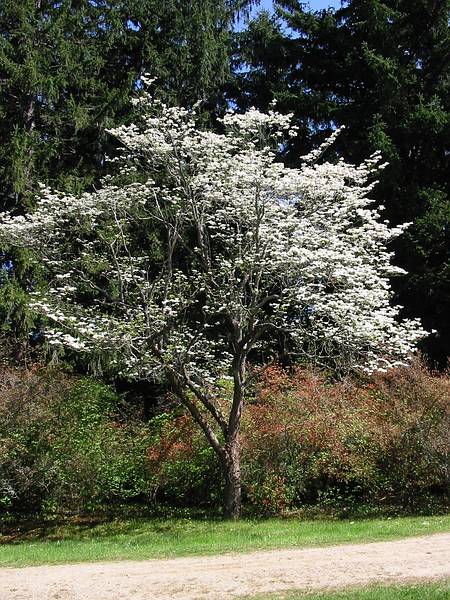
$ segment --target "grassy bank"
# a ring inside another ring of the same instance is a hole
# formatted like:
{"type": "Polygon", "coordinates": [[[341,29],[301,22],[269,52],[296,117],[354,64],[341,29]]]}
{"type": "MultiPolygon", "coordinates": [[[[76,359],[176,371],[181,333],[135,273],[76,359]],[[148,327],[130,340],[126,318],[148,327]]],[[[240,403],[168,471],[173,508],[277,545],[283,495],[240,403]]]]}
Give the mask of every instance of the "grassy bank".
{"type": "Polygon", "coordinates": [[[411,585],[370,586],[370,588],[350,590],[347,589],[342,591],[317,594],[297,591],[279,592],[275,594],[261,595],[249,598],[248,596],[241,600],[447,600],[450,596],[450,581],[443,582],[411,585]]]}
{"type": "Polygon", "coordinates": [[[306,521],[295,519],[244,520],[237,522],[209,519],[183,519],[119,520],[95,524],[91,522],[41,526],[33,528],[7,529],[0,537],[0,566],[19,566],[73,562],[124,560],[142,560],[151,558],[209,554],[294,547],[301,547],[386,540],[445,531],[450,531],[450,515],[430,517],[410,517],[386,519],[348,520],[322,520],[306,521]]]}
{"type": "Polygon", "coordinates": [[[277,592],[276,594],[260,595],[249,598],[248,596],[241,600],[447,600],[450,596],[450,581],[443,582],[411,585],[394,585],[372,586],[368,588],[324,593],[312,593],[296,591],[282,592],[277,592]]]}

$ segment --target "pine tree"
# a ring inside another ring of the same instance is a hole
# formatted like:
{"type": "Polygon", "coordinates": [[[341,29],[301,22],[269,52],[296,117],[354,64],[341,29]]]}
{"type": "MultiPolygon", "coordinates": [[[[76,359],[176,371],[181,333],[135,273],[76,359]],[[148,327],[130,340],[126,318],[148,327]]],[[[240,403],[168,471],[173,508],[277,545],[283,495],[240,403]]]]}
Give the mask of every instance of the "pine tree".
{"type": "Polygon", "coordinates": [[[303,132],[303,139],[285,150],[293,163],[306,147],[318,143],[334,126],[345,125],[346,129],[338,142],[338,153],[355,162],[374,150],[381,150],[389,165],[382,176],[378,196],[386,206],[385,217],[396,223],[406,220],[415,222],[407,236],[397,242],[398,263],[411,274],[401,282],[393,282],[406,315],[419,314],[427,328],[436,329],[438,334],[426,342],[425,350],[443,365],[450,352],[450,266],[449,135],[450,131],[449,80],[450,42],[448,24],[449,0],[347,0],[340,9],[311,12],[298,0],[278,0],[276,17],[263,15],[237,38],[235,86],[229,93],[240,106],[254,105],[264,109],[276,96],[279,109],[293,111],[303,132]]]}
{"type": "MultiPolygon", "coordinates": [[[[140,85],[140,75],[148,71],[158,78],[158,86],[169,101],[188,105],[202,99],[206,114],[216,106],[220,87],[229,75],[229,41],[231,25],[236,13],[252,4],[251,0],[191,0],[187,2],[164,0],[4,0],[0,5],[0,132],[2,140],[0,151],[0,208],[20,213],[34,204],[39,181],[73,194],[98,186],[100,173],[104,174],[105,158],[115,146],[105,129],[130,121],[129,99],[140,85]]],[[[24,307],[24,290],[35,284],[36,270],[29,268],[26,255],[3,255],[3,268],[0,273],[0,317],[16,335],[29,329],[30,323],[24,307]]]]}

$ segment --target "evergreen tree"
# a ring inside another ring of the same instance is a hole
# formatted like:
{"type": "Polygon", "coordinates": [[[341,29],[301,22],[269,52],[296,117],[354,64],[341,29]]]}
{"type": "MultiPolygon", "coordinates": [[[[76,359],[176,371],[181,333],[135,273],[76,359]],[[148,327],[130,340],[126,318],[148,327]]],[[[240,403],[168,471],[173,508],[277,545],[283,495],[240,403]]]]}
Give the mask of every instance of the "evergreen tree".
{"type": "Polygon", "coordinates": [[[449,82],[450,41],[448,25],[449,0],[346,0],[340,9],[311,12],[298,0],[277,0],[277,16],[262,15],[244,32],[237,35],[235,84],[229,95],[242,107],[254,105],[263,109],[276,97],[279,109],[293,111],[303,133],[296,145],[285,149],[293,162],[308,146],[316,144],[338,124],[347,127],[338,142],[339,154],[356,163],[370,152],[380,149],[390,166],[383,173],[378,191],[379,202],[386,205],[385,217],[396,223],[406,220],[415,222],[407,234],[397,241],[398,263],[409,271],[409,276],[401,281],[393,281],[399,300],[405,307],[405,314],[421,316],[426,327],[439,333],[426,342],[425,350],[443,365],[450,352],[450,263],[449,137],[450,131],[449,82]]]}
{"type": "MultiPolygon", "coordinates": [[[[3,0],[0,4],[0,132],[2,140],[0,151],[0,210],[13,210],[19,213],[33,205],[39,181],[67,192],[77,193],[97,185],[104,168],[105,156],[113,152],[114,144],[105,129],[131,120],[129,98],[138,89],[141,73],[149,72],[158,79],[158,85],[169,101],[188,105],[202,99],[206,113],[216,106],[219,90],[229,75],[229,42],[231,25],[238,11],[246,11],[252,0],[83,0],[3,0]]],[[[26,254],[15,254],[13,258],[4,253],[0,275],[0,317],[16,335],[29,329],[30,323],[24,307],[24,289],[36,283],[36,269],[29,269],[26,254]]]]}

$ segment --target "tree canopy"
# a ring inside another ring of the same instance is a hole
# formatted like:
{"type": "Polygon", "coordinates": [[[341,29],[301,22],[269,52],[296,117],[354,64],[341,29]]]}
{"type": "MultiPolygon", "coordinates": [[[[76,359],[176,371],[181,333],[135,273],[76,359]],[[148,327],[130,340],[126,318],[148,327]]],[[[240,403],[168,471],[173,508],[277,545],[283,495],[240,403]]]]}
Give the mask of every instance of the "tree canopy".
{"type": "MultiPolygon", "coordinates": [[[[195,0],[188,2],[149,0],[25,0],[21,2],[6,0],[0,3],[0,132],[2,140],[0,151],[0,208],[20,213],[32,207],[40,181],[68,192],[79,193],[97,186],[105,168],[105,156],[114,152],[114,144],[106,129],[133,120],[129,101],[140,85],[140,75],[147,70],[157,76],[160,92],[172,102],[190,105],[201,99],[205,120],[220,100],[219,90],[230,75],[229,60],[230,31],[237,14],[252,5],[252,0],[195,0]]],[[[3,255],[3,268],[0,274],[0,318],[18,339],[29,332],[31,323],[25,307],[24,293],[39,274],[29,268],[26,254],[20,253],[13,256],[3,255]]]]}
{"type": "MultiPolygon", "coordinates": [[[[294,166],[301,155],[318,146],[336,126],[347,126],[328,154],[358,163],[377,149],[389,163],[374,194],[392,222],[414,221],[413,227],[395,245],[397,264],[410,272],[406,278],[394,282],[398,302],[404,306],[404,315],[420,316],[427,328],[438,331],[422,345],[432,361],[444,366],[450,351],[450,327],[448,306],[450,302],[450,206],[448,185],[449,93],[449,71],[448,0],[348,0],[337,10],[312,11],[296,0],[276,1],[276,16],[263,13],[243,31],[236,34],[233,54],[230,46],[233,21],[259,2],[251,0],[196,1],[185,3],[148,0],[26,0],[21,3],[5,0],[0,7],[0,129],[3,141],[0,153],[0,206],[20,213],[33,205],[40,181],[74,194],[97,186],[106,166],[105,157],[116,150],[107,128],[134,120],[129,101],[141,84],[140,75],[147,70],[158,78],[156,84],[168,102],[189,106],[200,100],[205,124],[211,125],[230,103],[244,110],[254,106],[265,112],[276,98],[280,112],[293,112],[300,134],[285,145],[284,159],[294,166]]],[[[33,324],[26,310],[26,291],[39,274],[29,268],[26,253],[3,255],[0,296],[0,317],[19,340],[33,324]]]]}
{"type": "Polygon", "coordinates": [[[255,106],[265,111],[273,99],[277,99],[280,110],[293,112],[302,134],[286,148],[287,159],[293,163],[312,145],[316,145],[337,126],[347,126],[335,145],[336,155],[357,162],[375,150],[380,150],[389,164],[382,174],[376,197],[386,207],[385,216],[394,222],[413,221],[415,225],[396,243],[397,263],[409,272],[408,276],[395,284],[398,301],[405,306],[405,314],[421,316],[427,327],[437,329],[437,335],[428,339],[424,346],[432,358],[444,365],[450,352],[450,258],[449,141],[450,137],[449,98],[449,1],[444,0],[350,0],[343,2],[340,9],[313,12],[297,0],[278,0],[276,16],[263,13],[236,37],[235,58],[236,63],[235,83],[229,94],[240,108],[255,106]]]}

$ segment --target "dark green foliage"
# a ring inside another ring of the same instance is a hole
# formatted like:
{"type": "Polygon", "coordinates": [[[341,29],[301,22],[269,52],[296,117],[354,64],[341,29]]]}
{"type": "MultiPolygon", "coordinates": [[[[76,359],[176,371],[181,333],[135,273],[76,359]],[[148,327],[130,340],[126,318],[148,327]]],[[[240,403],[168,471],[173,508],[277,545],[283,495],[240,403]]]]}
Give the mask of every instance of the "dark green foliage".
{"type": "Polygon", "coordinates": [[[104,129],[129,119],[129,99],[136,89],[141,74],[147,71],[158,78],[158,86],[171,102],[191,103],[204,98],[214,106],[219,86],[228,78],[228,43],[230,24],[237,7],[249,2],[223,2],[201,1],[186,2],[146,0],[64,0],[60,2],[45,0],[5,0],[0,7],[0,125],[3,141],[0,160],[2,178],[1,203],[3,207],[32,203],[36,181],[45,181],[62,190],[79,191],[96,182],[103,171],[105,153],[114,146],[104,129]]]}
{"type": "Polygon", "coordinates": [[[20,369],[2,366],[0,384],[0,519],[9,516],[55,516],[115,510],[117,506],[140,506],[152,510],[158,504],[182,507],[217,506],[221,497],[221,473],[216,456],[211,448],[205,446],[203,438],[190,420],[170,412],[161,414],[146,422],[139,405],[132,406],[126,403],[109,387],[94,379],[74,377],[53,369],[42,368],[20,369]]]}
{"type": "Polygon", "coordinates": [[[91,379],[75,379],[53,370],[24,370],[2,369],[0,412],[0,514],[56,514],[82,512],[120,503],[150,501],[153,488],[153,479],[147,468],[146,450],[150,443],[149,429],[135,417],[131,418],[125,413],[117,395],[108,386],[91,379]]]}
{"type": "Polygon", "coordinates": [[[300,127],[298,141],[286,150],[287,158],[294,163],[303,152],[319,142],[335,125],[346,125],[333,151],[356,163],[376,150],[381,150],[389,164],[375,193],[378,201],[386,206],[385,216],[394,223],[415,221],[414,229],[397,242],[398,262],[412,273],[404,281],[394,281],[400,304],[404,305],[407,316],[421,316],[428,328],[437,328],[438,334],[425,343],[431,358],[443,364],[450,353],[450,252],[448,211],[445,207],[449,197],[450,73],[449,0],[346,0],[340,9],[314,13],[298,0],[279,0],[277,17],[264,14],[244,32],[237,35],[235,83],[229,94],[240,107],[254,105],[266,109],[273,98],[277,98],[280,110],[293,112],[300,127]],[[428,246],[424,254],[420,247],[426,238],[428,246]],[[431,234],[432,223],[439,227],[431,234]]]}
{"type": "Polygon", "coordinates": [[[410,315],[420,307],[424,325],[429,329],[438,328],[439,335],[425,340],[423,344],[424,350],[432,356],[444,357],[449,355],[450,324],[450,197],[440,190],[427,190],[422,193],[421,198],[425,208],[423,214],[417,218],[414,224],[406,234],[405,247],[400,247],[399,258],[410,275],[398,282],[398,288],[403,298],[414,299],[414,302],[408,302],[407,308],[410,315]]]}
{"type": "MultiPolygon", "coordinates": [[[[97,185],[106,171],[105,157],[114,153],[117,143],[105,130],[134,118],[129,101],[140,85],[140,77],[145,71],[157,78],[156,88],[169,102],[190,105],[199,100],[203,101],[205,120],[219,102],[218,91],[229,76],[229,41],[231,25],[237,13],[248,9],[253,0],[193,0],[185,3],[175,0],[22,0],[3,0],[0,4],[0,133],[2,144],[0,150],[0,212],[6,210],[22,212],[33,207],[39,181],[62,191],[77,193],[97,185]]],[[[16,252],[12,256],[0,248],[0,263],[8,265],[1,286],[8,280],[17,280],[0,296],[0,313],[8,331],[18,337],[29,332],[30,322],[21,290],[30,291],[38,282],[35,266],[28,262],[25,269],[19,270],[19,263],[25,263],[27,258],[16,252]]]]}

